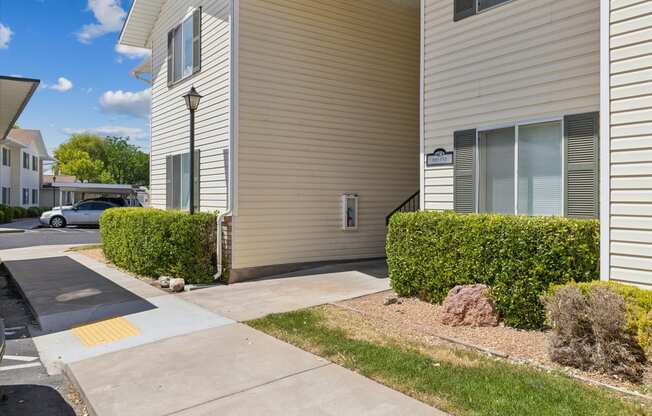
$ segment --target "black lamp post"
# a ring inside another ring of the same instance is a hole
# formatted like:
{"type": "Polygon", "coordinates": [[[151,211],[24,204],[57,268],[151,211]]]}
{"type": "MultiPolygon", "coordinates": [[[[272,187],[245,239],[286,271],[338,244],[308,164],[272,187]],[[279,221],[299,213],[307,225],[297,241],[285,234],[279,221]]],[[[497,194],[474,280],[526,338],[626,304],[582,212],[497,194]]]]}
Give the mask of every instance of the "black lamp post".
{"type": "Polygon", "coordinates": [[[194,150],[195,132],[195,112],[199,105],[202,96],[197,92],[193,86],[189,92],[184,97],[187,107],[190,112],[190,142],[189,149],[190,147],[189,164],[190,181],[189,188],[189,213],[194,215],[194,176],[195,178],[194,166],[195,148],[194,150]]]}

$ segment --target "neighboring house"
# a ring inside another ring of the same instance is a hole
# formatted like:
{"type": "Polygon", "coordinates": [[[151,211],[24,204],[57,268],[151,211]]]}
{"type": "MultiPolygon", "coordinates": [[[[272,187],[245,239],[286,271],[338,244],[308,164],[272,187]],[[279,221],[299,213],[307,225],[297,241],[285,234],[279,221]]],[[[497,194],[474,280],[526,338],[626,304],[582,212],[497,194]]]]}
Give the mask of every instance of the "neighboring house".
{"type": "Polygon", "coordinates": [[[150,203],[154,208],[185,209],[189,206],[188,115],[183,98],[193,84],[204,97],[197,112],[196,129],[198,180],[198,205],[201,210],[227,212],[231,227],[231,280],[241,280],[321,262],[383,257],[386,216],[419,188],[418,173],[419,117],[419,1],[275,1],[235,2],[224,0],[135,0],[120,38],[121,44],[152,48],[151,178],[150,203]]]}
{"type": "Polygon", "coordinates": [[[40,206],[40,191],[43,181],[43,162],[51,160],[39,130],[25,129],[18,129],[14,128],[8,134],[7,139],[7,143],[12,142],[16,145],[14,149],[8,148],[11,153],[11,164],[10,168],[11,174],[11,201],[10,205],[23,207],[40,206]]]}
{"type": "Polygon", "coordinates": [[[533,215],[562,215],[575,218],[602,218],[603,278],[652,286],[652,83],[650,63],[652,52],[652,1],[594,0],[397,0],[346,2],[336,1],[134,0],[119,42],[124,45],[152,48],[152,65],[151,202],[153,207],[177,209],[188,208],[188,115],[182,97],[193,84],[204,97],[197,114],[198,208],[207,211],[220,210],[230,221],[231,279],[238,280],[286,270],[318,262],[378,257],[384,254],[385,217],[420,188],[405,208],[533,215]]]}
{"type": "Polygon", "coordinates": [[[21,164],[23,151],[31,146],[21,143],[21,139],[14,140],[7,137],[16,122],[39,84],[40,80],[5,76],[0,76],[0,203],[17,206],[21,205],[22,193],[21,184],[29,185],[33,175],[31,172],[22,172],[21,164]]]}

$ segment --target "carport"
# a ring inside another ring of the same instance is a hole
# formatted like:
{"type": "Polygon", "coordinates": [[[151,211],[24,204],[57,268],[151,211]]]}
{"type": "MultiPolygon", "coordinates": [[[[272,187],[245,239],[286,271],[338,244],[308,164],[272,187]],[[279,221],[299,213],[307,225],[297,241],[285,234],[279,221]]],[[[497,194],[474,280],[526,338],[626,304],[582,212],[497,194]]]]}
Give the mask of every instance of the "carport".
{"type": "Polygon", "coordinates": [[[131,185],[125,184],[108,184],[72,182],[70,183],[55,183],[50,185],[54,193],[58,193],[59,197],[59,203],[63,205],[63,196],[64,192],[69,192],[72,197],[71,203],[75,204],[75,195],[81,195],[81,200],[100,197],[121,197],[132,201],[136,199],[136,191],[138,190],[131,185]]]}

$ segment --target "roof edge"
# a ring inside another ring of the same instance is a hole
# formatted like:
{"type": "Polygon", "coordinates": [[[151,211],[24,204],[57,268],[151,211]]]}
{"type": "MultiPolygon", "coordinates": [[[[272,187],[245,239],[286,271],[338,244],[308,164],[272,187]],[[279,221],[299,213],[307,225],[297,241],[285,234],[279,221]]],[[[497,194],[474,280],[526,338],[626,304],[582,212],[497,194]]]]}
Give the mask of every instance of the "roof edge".
{"type": "Polygon", "coordinates": [[[12,81],[31,82],[32,85],[29,91],[15,115],[9,124],[5,132],[0,135],[0,139],[4,140],[7,136],[24,110],[27,104],[30,100],[37,88],[41,81],[37,79],[6,76],[0,75],[0,79],[8,80],[12,81]]]}

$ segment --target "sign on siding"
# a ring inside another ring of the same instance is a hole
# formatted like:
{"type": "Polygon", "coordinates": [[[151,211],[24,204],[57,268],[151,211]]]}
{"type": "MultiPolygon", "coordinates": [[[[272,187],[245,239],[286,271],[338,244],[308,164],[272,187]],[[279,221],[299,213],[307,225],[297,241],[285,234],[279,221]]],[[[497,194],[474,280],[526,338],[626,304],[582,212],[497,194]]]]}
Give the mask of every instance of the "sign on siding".
{"type": "Polygon", "coordinates": [[[432,153],[427,155],[426,165],[429,167],[446,165],[450,165],[454,163],[454,156],[453,152],[447,152],[445,149],[439,148],[432,153]]]}

